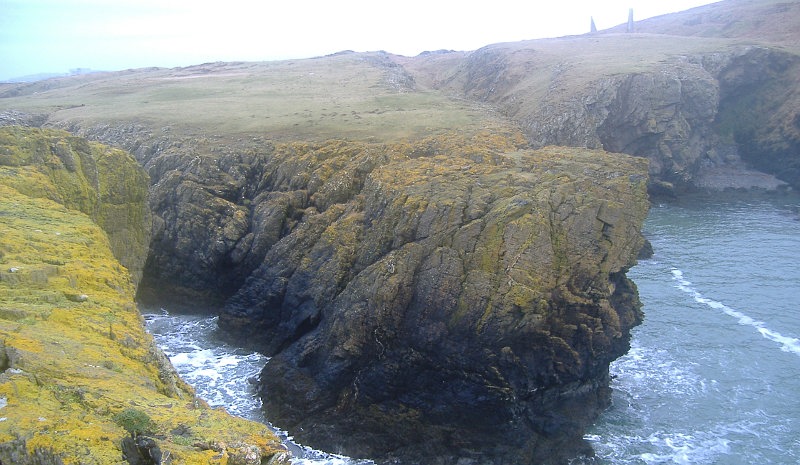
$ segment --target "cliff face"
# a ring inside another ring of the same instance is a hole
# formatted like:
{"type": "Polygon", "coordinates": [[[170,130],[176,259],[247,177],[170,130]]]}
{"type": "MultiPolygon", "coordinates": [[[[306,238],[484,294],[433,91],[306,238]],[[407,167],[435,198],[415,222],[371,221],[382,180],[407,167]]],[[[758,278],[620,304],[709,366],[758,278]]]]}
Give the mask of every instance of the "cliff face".
{"type": "MultiPolygon", "coordinates": [[[[582,439],[583,428],[608,404],[608,363],[628,350],[629,330],[642,320],[634,287],[623,275],[643,243],[638,231],[646,214],[646,161],[592,151],[555,149],[498,154],[489,162],[449,155],[368,163],[369,154],[351,157],[359,167],[372,166],[352,200],[320,209],[307,208],[292,231],[276,243],[239,292],[228,301],[219,326],[259,343],[272,357],[261,376],[267,416],[307,444],[381,460],[400,459],[402,463],[453,463],[461,458],[479,457],[482,463],[558,463],[590,450],[582,439]]],[[[345,191],[353,188],[349,176],[336,181],[345,191]]],[[[281,221],[292,221],[283,211],[281,221]]]]}
{"type": "Polygon", "coordinates": [[[153,244],[143,283],[152,287],[149,297],[163,301],[170,296],[227,300],[219,325],[235,338],[275,355],[260,379],[270,418],[308,444],[378,459],[446,463],[466,457],[497,464],[521,457],[532,462],[561,463],[578,454],[591,454],[581,432],[608,404],[608,363],[628,350],[629,330],[642,320],[634,287],[623,275],[641,245],[640,227],[646,213],[646,161],[594,151],[551,148],[531,153],[520,133],[501,126],[473,134],[450,133],[408,142],[373,143],[335,140],[316,143],[250,141],[233,149],[208,148],[173,136],[147,140],[135,125],[93,129],[106,137],[140,141],[139,156],[153,178],[149,202],[155,213],[153,244]]]}
{"type": "MultiPolygon", "coordinates": [[[[146,209],[146,176],[127,153],[58,132],[0,127],[0,339],[0,463],[93,464],[126,463],[149,463],[139,453],[160,454],[166,463],[206,464],[210,463],[247,464],[279,463],[286,458],[279,441],[265,426],[235,418],[220,410],[209,409],[180,378],[146,332],[133,300],[134,282],[116,257],[125,255],[131,249],[114,245],[113,234],[130,242],[147,236],[150,228],[141,213],[146,209]],[[133,433],[142,435],[136,442],[130,438],[133,433]]],[[[142,264],[141,249],[135,262],[142,264]]]]}
{"type": "Polygon", "coordinates": [[[0,165],[6,167],[7,176],[3,179],[7,185],[28,196],[46,198],[87,215],[104,230],[108,236],[114,256],[127,268],[135,287],[139,283],[149,247],[151,214],[147,204],[149,179],[129,154],[120,150],[87,141],[60,131],[45,131],[25,129],[18,127],[0,128],[0,165]]]}
{"type": "Polygon", "coordinates": [[[475,51],[453,68],[453,74],[436,84],[441,88],[490,103],[521,125],[534,146],[559,145],[599,148],[648,158],[654,180],[681,190],[702,185],[704,175],[717,169],[742,166],[743,159],[759,169],[764,169],[798,188],[796,168],[786,169],[788,159],[794,159],[800,136],[797,120],[800,56],[785,48],[756,44],[722,43],[714,39],[697,39],[639,34],[601,34],[590,36],[494,45],[475,51]]]}

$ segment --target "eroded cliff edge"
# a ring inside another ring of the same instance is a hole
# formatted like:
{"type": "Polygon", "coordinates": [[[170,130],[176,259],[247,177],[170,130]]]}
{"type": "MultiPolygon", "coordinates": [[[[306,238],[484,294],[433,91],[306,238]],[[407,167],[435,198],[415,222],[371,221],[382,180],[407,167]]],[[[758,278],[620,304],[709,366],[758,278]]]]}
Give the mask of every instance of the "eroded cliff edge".
{"type": "Polygon", "coordinates": [[[148,178],[128,153],[56,131],[13,127],[0,129],[0,374],[0,462],[11,464],[88,464],[130,463],[241,464],[288,463],[281,442],[262,424],[246,421],[207,406],[177,375],[171,365],[147,333],[133,300],[136,280],[120,262],[124,260],[134,273],[141,272],[150,231],[147,197],[148,178]],[[130,439],[133,433],[149,439],[136,442],[130,439]]]}

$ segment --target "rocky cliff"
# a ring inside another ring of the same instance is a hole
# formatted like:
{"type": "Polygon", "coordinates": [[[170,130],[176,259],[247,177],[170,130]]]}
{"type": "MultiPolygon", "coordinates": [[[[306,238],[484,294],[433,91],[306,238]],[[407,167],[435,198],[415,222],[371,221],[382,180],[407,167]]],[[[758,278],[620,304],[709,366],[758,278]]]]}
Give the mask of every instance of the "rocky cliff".
{"type": "Polygon", "coordinates": [[[623,276],[643,242],[638,232],[647,210],[645,161],[593,151],[551,148],[500,155],[491,164],[453,155],[381,162],[367,176],[353,201],[303,213],[293,231],[276,244],[220,316],[220,326],[259,341],[273,357],[261,375],[266,410],[273,421],[289,429],[301,442],[389,463],[455,463],[460,460],[476,460],[481,463],[561,463],[581,453],[592,454],[582,438],[584,427],[608,405],[608,363],[628,350],[629,330],[642,320],[634,285],[623,276]]]}
{"type": "MultiPolygon", "coordinates": [[[[175,137],[160,140],[161,152],[144,161],[154,178],[149,202],[156,212],[153,244],[164,249],[150,254],[143,283],[161,281],[150,297],[162,299],[169,294],[202,296],[204,292],[226,302],[219,324],[237,338],[276,356],[260,377],[271,418],[307,443],[376,459],[444,463],[461,458],[500,463],[521,457],[529,461],[558,463],[592,450],[582,441],[582,431],[608,404],[608,363],[627,350],[630,329],[642,320],[634,287],[623,275],[642,243],[639,229],[646,213],[646,161],[594,151],[552,148],[531,152],[520,133],[506,126],[472,133],[450,133],[408,142],[375,143],[333,140],[315,143],[257,141],[246,150],[203,152],[175,137]],[[150,269],[159,256],[164,267],[150,269]]],[[[70,172],[54,149],[66,136],[47,132],[49,143],[35,142],[39,155],[14,163],[70,172]]],[[[9,129],[9,154],[39,130],[9,129]]],[[[113,128],[116,137],[141,135],[141,128],[113,128]]],[[[65,176],[40,168],[29,168],[61,181],[65,176]]],[[[162,415],[147,403],[150,416],[162,415]]],[[[30,186],[24,177],[13,185],[30,186]]]]}
{"type": "Polygon", "coordinates": [[[24,129],[20,127],[0,128],[0,164],[7,169],[4,183],[25,195],[46,198],[87,215],[104,230],[108,236],[114,256],[126,267],[135,287],[139,283],[149,247],[151,214],[147,204],[149,178],[127,153],[57,131],[39,131],[24,129]]]}
{"type": "MultiPolygon", "coordinates": [[[[125,263],[134,272],[143,267],[139,298],[148,302],[222,312],[220,323],[235,339],[274,355],[260,379],[266,406],[275,422],[311,444],[381,459],[429,463],[563,462],[588,450],[580,433],[608,401],[608,363],[626,350],[629,330],[641,319],[633,285],[623,276],[641,242],[639,228],[646,211],[645,182],[649,170],[651,192],[677,194],[683,189],[782,185],[756,167],[798,187],[799,73],[794,27],[759,39],[746,31],[762,30],[734,5],[776,3],[727,1],[725,14],[688,18],[692,37],[679,37],[676,29],[630,34],[610,33],[487,46],[474,52],[435,52],[410,58],[381,53],[343,53],[311,59],[269,63],[213,63],[177,69],[144,69],[0,86],[0,110],[0,122],[59,128],[129,150],[149,175],[152,237],[146,263],[125,263]],[[736,27],[714,34],[720,18],[736,27]]],[[[91,170],[102,167],[71,150],[49,148],[37,151],[81,182],[83,211],[102,222],[95,198],[108,195],[91,170]]],[[[763,9],[777,25],[776,14],[794,18],[796,7],[763,9]]],[[[50,199],[64,198],[55,187],[50,199]]]]}
{"type": "Polygon", "coordinates": [[[244,464],[285,463],[286,456],[278,439],[263,425],[237,419],[220,410],[209,409],[179,377],[145,330],[133,300],[135,281],[119,261],[126,258],[129,267],[141,270],[149,230],[146,211],[147,176],[127,153],[52,130],[12,128],[0,128],[0,312],[0,462],[6,464],[93,464],[126,463],[244,464]]]}
{"type": "MultiPolygon", "coordinates": [[[[704,186],[704,176],[726,169],[749,166],[770,172],[796,188],[800,186],[795,159],[800,136],[798,118],[800,55],[786,47],[755,42],[729,41],[646,34],[599,34],[586,36],[488,46],[451,63],[451,75],[441,74],[441,57],[431,65],[423,61],[414,65],[424,74],[435,68],[439,74],[433,85],[453,93],[489,103],[520,124],[533,146],[562,145],[597,148],[649,158],[654,192],[679,191],[704,186]]],[[[759,185],[758,176],[752,177],[754,187],[768,187],[775,182],[759,185]]]]}

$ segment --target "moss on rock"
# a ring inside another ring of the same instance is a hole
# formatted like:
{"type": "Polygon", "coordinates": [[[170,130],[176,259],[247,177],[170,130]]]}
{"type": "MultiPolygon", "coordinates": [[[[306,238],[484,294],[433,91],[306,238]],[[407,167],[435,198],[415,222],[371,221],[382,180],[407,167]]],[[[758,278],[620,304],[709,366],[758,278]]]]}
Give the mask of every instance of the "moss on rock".
{"type": "MultiPolygon", "coordinates": [[[[89,155],[125,158],[120,153],[56,133],[5,128],[0,133],[4,164],[0,166],[0,371],[0,462],[9,463],[45,454],[68,464],[99,464],[122,463],[121,440],[129,436],[128,423],[118,421],[133,410],[151,419],[149,428],[164,455],[179,464],[233,463],[254,450],[258,462],[285,452],[278,439],[264,425],[235,418],[220,409],[212,409],[196,397],[190,387],[180,380],[145,328],[134,303],[134,282],[115,256],[109,234],[97,224],[101,218],[112,221],[105,199],[122,206],[130,194],[138,205],[139,187],[105,187],[104,167],[89,155]],[[84,173],[87,166],[97,167],[97,175],[84,173]]],[[[135,225],[136,215],[125,215],[129,230],[141,234],[144,225],[135,225]]],[[[113,182],[144,182],[145,176],[136,177],[113,182]]],[[[109,159],[109,170],[117,165],[109,159]]]]}
{"type": "Polygon", "coordinates": [[[149,178],[130,155],[121,150],[90,142],[62,131],[15,127],[0,127],[0,181],[26,195],[51,199],[71,209],[77,210],[87,215],[105,231],[109,238],[114,255],[128,270],[136,285],[140,281],[151,235],[150,216],[147,201],[149,178]]]}

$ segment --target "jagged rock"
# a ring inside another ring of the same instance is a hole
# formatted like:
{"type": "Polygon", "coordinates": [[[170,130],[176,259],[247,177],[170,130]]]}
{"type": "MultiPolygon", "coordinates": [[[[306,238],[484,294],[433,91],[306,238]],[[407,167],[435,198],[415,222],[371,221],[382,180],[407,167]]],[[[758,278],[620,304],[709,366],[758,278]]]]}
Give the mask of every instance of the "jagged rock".
{"type": "Polygon", "coordinates": [[[162,465],[162,453],[161,449],[153,438],[143,435],[136,434],[125,438],[121,442],[122,456],[123,460],[127,461],[130,465],[162,465]]]}
{"type": "Polygon", "coordinates": [[[592,453],[582,439],[582,430],[608,403],[608,363],[628,350],[629,330],[642,320],[633,285],[623,275],[643,243],[639,230],[647,210],[645,160],[610,156],[601,152],[553,149],[520,153],[503,164],[480,164],[450,156],[408,160],[381,166],[368,175],[356,202],[335,206],[305,219],[271,249],[263,263],[228,304],[219,325],[257,342],[274,356],[261,375],[263,397],[269,418],[305,443],[381,460],[399,459],[403,462],[454,463],[459,457],[480,456],[482,463],[507,463],[513,456],[526,463],[559,463],[580,453],[592,453]]]}
{"type": "Polygon", "coordinates": [[[0,128],[0,220],[2,224],[0,264],[3,270],[18,268],[17,273],[0,273],[0,460],[4,464],[57,465],[63,463],[121,463],[120,442],[132,432],[146,432],[158,438],[158,445],[140,436],[126,445],[128,459],[139,464],[167,463],[169,457],[180,457],[180,463],[207,463],[210,455],[193,447],[184,435],[189,427],[192,441],[233,443],[235,447],[221,453],[232,455],[242,449],[264,461],[286,450],[265,425],[233,417],[223,410],[209,408],[178,375],[145,329],[134,302],[134,282],[115,256],[124,256],[109,237],[127,227],[129,238],[146,237],[145,216],[114,215],[115,207],[134,212],[144,208],[147,179],[133,160],[125,153],[55,131],[17,128],[0,128]],[[90,299],[80,302],[83,291],[90,299]]]}

